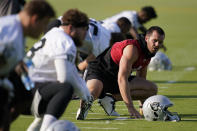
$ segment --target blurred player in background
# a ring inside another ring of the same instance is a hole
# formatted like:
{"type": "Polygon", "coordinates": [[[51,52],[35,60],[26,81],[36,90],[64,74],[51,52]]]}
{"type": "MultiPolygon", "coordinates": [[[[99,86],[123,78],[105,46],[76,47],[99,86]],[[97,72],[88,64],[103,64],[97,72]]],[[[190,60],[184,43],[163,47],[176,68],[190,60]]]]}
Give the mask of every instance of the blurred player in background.
{"type": "Polygon", "coordinates": [[[24,85],[21,80],[20,76],[22,71],[26,68],[22,61],[25,54],[25,37],[28,36],[34,38],[38,38],[43,31],[49,21],[49,19],[55,16],[55,13],[53,9],[47,2],[43,1],[35,1],[28,2],[24,7],[24,9],[15,15],[11,15],[5,16],[0,18],[0,76],[0,130],[5,130],[5,131],[9,130],[9,123],[18,116],[18,114],[22,112],[21,110],[25,109],[26,104],[23,104],[31,98],[31,93],[25,89],[24,85]],[[16,67],[17,63],[20,65],[16,67]],[[18,105],[24,105],[21,107],[18,105]],[[10,108],[12,109],[10,114],[10,108]]]}
{"type": "Polygon", "coordinates": [[[94,19],[90,19],[90,21],[89,28],[84,41],[84,46],[83,46],[80,48],[79,49],[80,56],[81,56],[83,61],[79,63],[78,68],[80,69],[78,70],[84,71],[87,67],[89,62],[93,60],[99,55],[107,48],[111,45],[112,45],[112,42],[122,41],[122,40],[126,39],[125,34],[128,33],[131,26],[131,24],[128,20],[127,18],[121,18],[115,23],[111,23],[110,25],[106,26],[101,25],[100,22],[99,22],[94,19]]]}
{"type": "Polygon", "coordinates": [[[101,21],[102,26],[106,28],[108,30],[113,33],[118,33],[120,32],[126,35],[128,32],[129,34],[129,29],[132,28],[132,25],[128,18],[124,17],[119,17],[121,18],[117,19],[118,20],[114,22],[102,23],[101,21]]]}
{"type": "MultiPolygon", "coordinates": [[[[89,63],[87,70],[86,79],[88,88],[91,94],[94,98],[94,100],[99,98],[102,99],[100,102],[102,106],[108,115],[114,113],[115,108],[114,103],[115,105],[115,100],[123,100],[126,105],[128,109],[129,115],[134,118],[141,118],[140,114],[135,108],[133,104],[133,100],[140,100],[139,106],[142,111],[142,105],[145,99],[153,95],[157,94],[157,86],[153,83],[147,80],[146,81],[147,71],[147,67],[151,59],[156,53],[162,45],[165,37],[165,33],[160,27],[156,26],[151,26],[153,27],[149,28],[144,38],[143,36],[138,40],[133,40],[131,39],[115,43],[112,47],[107,49],[93,61],[89,63]],[[136,76],[131,75],[131,73],[136,70],[136,76]],[[110,93],[109,95],[105,93],[110,93]],[[115,99],[114,101],[113,96],[115,99]]],[[[86,103],[82,100],[80,107],[77,112],[77,117],[76,115],[77,120],[83,120],[86,118],[89,108],[90,110],[91,104],[86,103]]]]}
{"type": "Polygon", "coordinates": [[[134,27],[130,29],[130,33],[132,37],[132,38],[137,39],[138,37],[138,30],[139,30],[143,33],[145,33],[147,29],[142,25],[144,24],[152,19],[157,18],[157,15],[155,10],[154,7],[150,6],[145,6],[144,8],[143,6],[139,12],[135,11],[123,11],[118,14],[115,15],[111,17],[107,18],[102,21],[103,23],[107,23],[116,22],[119,18],[124,17],[125,17],[132,23],[132,27],[134,27]]]}
{"type": "MultiPolygon", "coordinates": [[[[154,8],[155,7],[149,6],[146,6],[142,7],[140,11],[136,12],[138,11],[123,11],[111,17],[104,19],[102,22],[107,25],[107,24],[116,22],[119,18],[124,17],[125,17],[131,22],[132,26],[132,29],[131,27],[128,35],[127,33],[127,38],[138,39],[139,35],[139,34],[138,30],[139,31],[143,34],[145,34],[147,30],[145,26],[142,24],[144,24],[153,19],[157,18],[157,14],[154,8]]],[[[168,49],[163,45],[161,48],[165,51],[168,49]]]]}
{"type": "Polygon", "coordinates": [[[11,14],[15,14],[19,13],[21,9],[22,9],[25,4],[25,0],[1,0],[0,5],[0,17],[3,16],[9,15],[11,14]]]}
{"type": "Polygon", "coordinates": [[[77,47],[81,46],[85,37],[88,27],[89,22],[88,18],[86,14],[76,9],[70,9],[64,13],[62,17],[62,23],[60,27],[55,27],[50,30],[42,37],[41,41],[37,42],[33,47],[27,54],[27,56],[31,57],[35,67],[30,70],[30,76],[35,83],[35,90],[34,99],[32,105],[32,109],[35,116],[34,120],[27,130],[28,131],[45,131],[53,122],[57,121],[64,112],[73,95],[77,96],[88,103],[91,99],[91,97],[85,82],[79,75],[75,64],[77,51],[77,47]]]}

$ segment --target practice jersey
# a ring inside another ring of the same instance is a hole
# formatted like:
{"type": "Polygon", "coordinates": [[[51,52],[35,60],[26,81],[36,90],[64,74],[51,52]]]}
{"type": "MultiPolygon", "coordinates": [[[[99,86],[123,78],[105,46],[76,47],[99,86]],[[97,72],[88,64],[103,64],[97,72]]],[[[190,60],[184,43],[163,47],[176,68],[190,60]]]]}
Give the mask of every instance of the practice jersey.
{"type": "Polygon", "coordinates": [[[18,15],[12,15],[8,16],[2,17],[0,19],[0,52],[1,60],[4,59],[6,64],[0,65],[0,76],[6,76],[16,65],[19,61],[23,59],[25,53],[24,48],[24,39],[22,26],[18,15]]]}
{"type": "MultiPolygon", "coordinates": [[[[90,18],[89,24],[89,28],[86,34],[86,36],[82,46],[78,48],[78,51],[86,55],[88,55],[92,53],[96,56],[97,56],[101,53],[109,46],[111,37],[111,31],[108,30],[104,27],[97,21],[93,19],[90,18]]],[[[54,27],[59,27],[61,25],[62,21],[62,17],[61,15],[58,19],[49,24],[47,31],[53,28],[54,27]]]]}
{"type": "Polygon", "coordinates": [[[136,46],[139,54],[139,56],[138,58],[132,66],[132,71],[134,71],[138,70],[138,71],[149,64],[151,58],[146,58],[146,56],[144,52],[141,48],[141,43],[136,40],[131,40],[125,40],[121,42],[116,42],[110,49],[110,47],[107,49],[102,53],[94,60],[89,62],[87,76],[92,74],[97,75],[102,78],[103,75],[108,77],[111,79],[117,80],[118,73],[119,69],[119,63],[121,59],[123,52],[124,48],[128,45],[132,45],[136,46]]]}
{"type": "Polygon", "coordinates": [[[83,46],[79,48],[79,51],[88,55],[88,54],[92,53],[96,56],[97,56],[103,52],[108,46],[109,48],[111,36],[111,32],[106,29],[97,21],[93,19],[90,19],[89,28],[86,35],[84,42],[84,45],[83,46]]]}
{"type": "Polygon", "coordinates": [[[104,20],[102,21],[105,23],[111,23],[116,22],[119,18],[124,17],[125,17],[131,22],[133,27],[136,29],[140,28],[142,25],[138,22],[137,13],[136,11],[123,11],[111,17],[107,18],[104,20]]]}
{"type": "Polygon", "coordinates": [[[62,27],[57,28],[56,26],[49,31],[42,37],[41,41],[37,42],[33,47],[27,54],[28,57],[32,57],[33,65],[34,63],[34,68],[30,68],[29,73],[31,79],[35,82],[54,82],[58,81],[62,83],[62,82],[66,82],[70,84],[71,84],[74,89],[74,94],[79,96],[82,100],[87,100],[87,96],[91,96],[90,95],[85,82],[78,74],[77,67],[76,69],[75,63],[77,51],[77,49],[74,42],[70,36],[65,33],[62,27]]]}
{"type": "Polygon", "coordinates": [[[107,23],[102,23],[102,26],[106,28],[106,29],[112,33],[120,33],[121,32],[120,28],[116,22],[110,23],[109,23],[105,22],[107,23]]]}
{"type": "Polygon", "coordinates": [[[34,68],[32,72],[30,72],[32,80],[38,82],[44,82],[49,81],[47,82],[53,81],[57,81],[57,76],[55,67],[54,62],[55,59],[66,59],[74,65],[72,66],[75,66],[76,52],[76,47],[71,37],[66,34],[61,27],[57,28],[55,27],[45,34],[45,35],[39,42],[35,43],[35,44],[33,47],[27,54],[28,58],[29,56],[31,57],[35,67],[34,68]]]}
{"type": "Polygon", "coordinates": [[[140,42],[139,44],[138,40],[134,40],[128,39],[130,40],[123,40],[125,41],[115,43],[112,47],[111,52],[111,56],[114,62],[118,65],[119,65],[120,60],[123,54],[123,52],[124,48],[128,45],[132,45],[136,46],[139,54],[139,56],[136,62],[132,65],[132,69],[135,70],[139,70],[143,68],[148,65],[151,59],[152,58],[149,58],[147,59],[140,46],[140,42]]]}

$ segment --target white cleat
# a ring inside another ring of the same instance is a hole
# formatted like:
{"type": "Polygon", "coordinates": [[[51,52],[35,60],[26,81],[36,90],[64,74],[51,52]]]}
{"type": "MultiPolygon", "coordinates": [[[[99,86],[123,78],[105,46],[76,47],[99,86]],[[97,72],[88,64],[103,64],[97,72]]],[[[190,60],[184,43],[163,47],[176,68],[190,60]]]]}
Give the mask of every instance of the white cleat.
{"type": "Polygon", "coordinates": [[[88,103],[84,101],[82,103],[80,108],[78,109],[76,117],[77,120],[84,120],[87,116],[88,112],[90,109],[92,105],[93,101],[93,96],[91,101],[88,102],[90,103],[88,103]]]}
{"type": "Polygon", "coordinates": [[[109,95],[105,96],[104,98],[98,100],[98,104],[99,102],[100,106],[102,106],[102,107],[106,113],[107,115],[112,116],[120,116],[115,110],[115,101],[113,97],[111,96],[107,96],[109,95]]]}
{"type": "Polygon", "coordinates": [[[34,120],[28,128],[27,131],[40,131],[41,125],[42,125],[42,121],[43,119],[39,117],[35,117],[35,119],[34,120]]]}

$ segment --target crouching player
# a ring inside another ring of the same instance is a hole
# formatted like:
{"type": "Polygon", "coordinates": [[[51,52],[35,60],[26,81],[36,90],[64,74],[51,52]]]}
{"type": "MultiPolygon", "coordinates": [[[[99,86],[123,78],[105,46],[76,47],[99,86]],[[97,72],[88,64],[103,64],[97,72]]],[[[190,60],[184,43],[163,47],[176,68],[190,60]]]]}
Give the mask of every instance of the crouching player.
{"type": "MultiPolygon", "coordinates": [[[[89,63],[88,69],[86,76],[87,86],[91,94],[95,99],[99,98],[101,99],[100,103],[102,104],[104,109],[109,116],[113,112],[115,108],[114,103],[112,96],[117,100],[123,100],[128,109],[129,115],[135,118],[141,118],[140,114],[135,108],[133,104],[133,100],[140,100],[140,107],[142,111],[142,105],[145,99],[153,95],[157,94],[157,86],[153,83],[147,80],[146,81],[147,70],[147,66],[152,58],[163,44],[165,36],[164,32],[161,28],[157,26],[152,26],[154,27],[149,28],[144,38],[142,35],[139,40],[125,40],[120,42],[116,42],[112,47],[107,49],[93,61],[89,63]],[[132,76],[131,73],[136,70],[136,76],[132,76]],[[111,96],[105,95],[107,93],[113,94],[111,96]]],[[[82,101],[79,109],[77,113],[77,120],[83,120],[86,118],[88,111],[91,106],[87,107],[86,101],[82,101]]]]}
{"type": "Polygon", "coordinates": [[[32,105],[32,109],[34,113],[35,117],[33,123],[29,126],[28,131],[44,131],[63,114],[68,104],[72,98],[73,94],[78,95],[81,99],[87,103],[91,102],[91,97],[85,82],[78,74],[77,69],[75,65],[77,51],[77,47],[82,45],[82,42],[85,37],[89,22],[88,17],[82,12],[76,9],[70,9],[63,14],[62,23],[61,27],[55,27],[49,31],[42,37],[41,41],[37,42],[33,47],[28,53],[27,56],[31,57],[34,64],[34,68],[29,72],[32,79],[35,83],[35,90],[34,99],[32,105]]]}

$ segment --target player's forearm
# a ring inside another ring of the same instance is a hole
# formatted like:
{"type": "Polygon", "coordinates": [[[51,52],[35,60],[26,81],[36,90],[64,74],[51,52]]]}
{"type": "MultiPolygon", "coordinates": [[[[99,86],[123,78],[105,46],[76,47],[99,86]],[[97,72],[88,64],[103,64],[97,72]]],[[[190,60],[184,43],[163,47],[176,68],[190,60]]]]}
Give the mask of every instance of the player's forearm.
{"type": "Polygon", "coordinates": [[[128,108],[134,107],[133,106],[133,104],[130,93],[130,88],[129,90],[127,79],[125,78],[119,78],[118,80],[120,93],[124,102],[128,108]]]}
{"type": "Polygon", "coordinates": [[[57,59],[56,61],[55,59],[55,64],[57,75],[57,80],[61,83],[66,83],[66,82],[70,84],[71,84],[74,89],[74,94],[78,96],[83,100],[87,101],[90,97],[90,94],[88,89],[87,89],[85,81],[79,76],[77,69],[73,63],[69,62],[64,59],[57,59]]]}
{"type": "Polygon", "coordinates": [[[88,65],[89,62],[95,59],[95,56],[92,54],[90,54],[85,60],[78,64],[78,69],[82,71],[86,69],[88,65]]]}
{"type": "Polygon", "coordinates": [[[131,28],[129,32],[130,32],[130,33],[133,37],[134,39],[138,39],[139,36],[137,30],[133,28],[131,28]]]}
{"type": "Polygon", "coordinates": [[[87,68],[88,64],[86,60],[82,61],[82,62],[78,64],[78,69],[81,71],[85,70],[87,68]]]}

